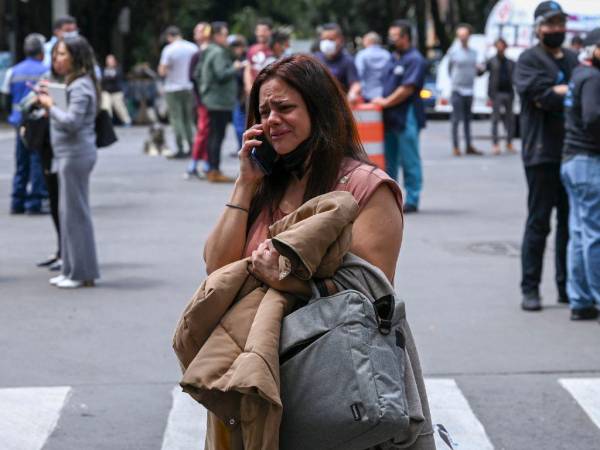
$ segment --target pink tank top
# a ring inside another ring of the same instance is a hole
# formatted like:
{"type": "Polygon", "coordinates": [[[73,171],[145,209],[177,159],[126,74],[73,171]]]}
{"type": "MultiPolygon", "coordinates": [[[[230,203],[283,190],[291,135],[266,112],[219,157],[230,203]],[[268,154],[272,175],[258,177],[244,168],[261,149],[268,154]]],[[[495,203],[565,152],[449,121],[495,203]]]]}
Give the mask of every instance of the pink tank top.
{"type": "MultiPolygon", "coordinates": [[[[359,206],[359,214],[366,205],[376,190],[383,184],[387,185],[393,193],[397,203],[398,208],[402,211],[402,195],[401,190],[396,181],[392,179],[382,170],[355,160],[346,157],[343,162],[337,184],[333,190],[336,191],[347,191],[352,193],[359,206]]],[[[252,252],[264,241],[268,238],[268,229],[271,224],[281,219],[286,215],[279,208],[276,209],[272,222],[267,211],[261,212],[251,227],[248,233],[244,253],[244,257],[251,256],[252,252]]]]}

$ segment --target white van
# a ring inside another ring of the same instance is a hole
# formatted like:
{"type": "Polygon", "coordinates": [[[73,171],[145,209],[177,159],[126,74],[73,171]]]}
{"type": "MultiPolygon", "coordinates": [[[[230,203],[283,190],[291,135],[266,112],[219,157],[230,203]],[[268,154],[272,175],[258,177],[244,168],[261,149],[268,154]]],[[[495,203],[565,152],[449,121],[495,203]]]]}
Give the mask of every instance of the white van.
{"type": "MultiPolygon", "coordinates": [[[[478,63],[482,64],[495,54],[494,41],[501,36],[508,44],[506,52],[507,57],[516,61],[523,50],[532,46],[537,42],[534,30],[534,11],[541,0],[500,0],[491,11],[486,24],[484,35],[472,34],[469,45],[478,53],[478,63]]],[[[600,26],[600,0],[559,0],[560,5],[568,16],[566,46],[574,35],[582,35],[591,30],[600,26]]],[[[436,112],[447,113],[451,111],[450,99],[451,91],[451,85],[448,70],[448,58],[447,53],[440,63],[436,79],[437,98],[435,108],[436,112]]],[[[489,73],[476,78],[472,111],[477,114],[491,114],[491,108],[488,102],[487,91],[489,73]]],[[[460,44],[455,40],[451,49],[460,44]]],[[[515,112],[518,112],[518,102],[515,102],[515,112]]]]}

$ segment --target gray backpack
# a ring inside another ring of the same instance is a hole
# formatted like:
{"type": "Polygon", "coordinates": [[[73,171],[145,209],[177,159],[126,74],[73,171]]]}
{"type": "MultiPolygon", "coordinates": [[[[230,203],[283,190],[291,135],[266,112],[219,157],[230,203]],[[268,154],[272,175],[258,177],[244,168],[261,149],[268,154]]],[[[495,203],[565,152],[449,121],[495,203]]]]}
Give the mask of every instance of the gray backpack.
{"type": "Polygon", "coordinates": [[[404,379],[406,359],[405,344],[402,324],[405,320],[405,304],[394,296],[392,287],[381,272],[376,291],[386,293],[373,301],[357,290],[345,290],[328,297],[321,297],[313,284],[313,297],[308,304],[285,317],[283,322],[280,341],[281,393],[283,412],[280,434],[280,450],[363,450],[378,445],[386,449],[405,447],[411,433],[404,379]]]}

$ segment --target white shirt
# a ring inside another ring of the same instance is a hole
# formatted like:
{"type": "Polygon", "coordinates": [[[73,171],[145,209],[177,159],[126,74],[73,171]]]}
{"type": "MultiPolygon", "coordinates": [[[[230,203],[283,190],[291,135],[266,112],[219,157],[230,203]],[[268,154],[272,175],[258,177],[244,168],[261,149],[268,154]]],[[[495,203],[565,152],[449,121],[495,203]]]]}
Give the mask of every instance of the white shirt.
{"type": "Polygon", "coordinates": [[[5,75],[1,86],[0,87],[0,93],[7,95],[10,95],[10,87],[13,69],[11,66],[5,73],[5,75]]]}
{"type": "Polygon", "coordinates": [[[189,67],[192,56],[198,51],[198,47],[194,44],[188,41],[181,39],[177,39],[163,48],[159,64],[167,66],[167,74],[165,78],[164,88],[165,92],[171,92],[183,90],[191,90],[193,86],[189,78],[189,67]]]}
{"type": "Polygon", "coordinates": [[[52,63],[52,57],[51,53],[54,46],[58,41],[57,37],[53,35],[44,45],[44,58],[43,62],[46,67],[50,68],[52,63]]]}

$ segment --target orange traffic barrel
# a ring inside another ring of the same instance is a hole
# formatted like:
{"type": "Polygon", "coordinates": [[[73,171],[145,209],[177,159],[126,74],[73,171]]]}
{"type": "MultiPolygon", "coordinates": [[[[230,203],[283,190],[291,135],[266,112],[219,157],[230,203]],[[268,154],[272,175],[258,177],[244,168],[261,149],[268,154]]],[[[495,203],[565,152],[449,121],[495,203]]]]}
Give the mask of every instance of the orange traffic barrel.
{"type": "Polygon", "coordinates": [[[384,130],[382,108],[377,105],[366,103],[355,105],[352,108],[355,119],[357,123],[358,133],[361,141],[367,153],[370,160],[381,169],[385,170],[384,143],[384,130]]]}

